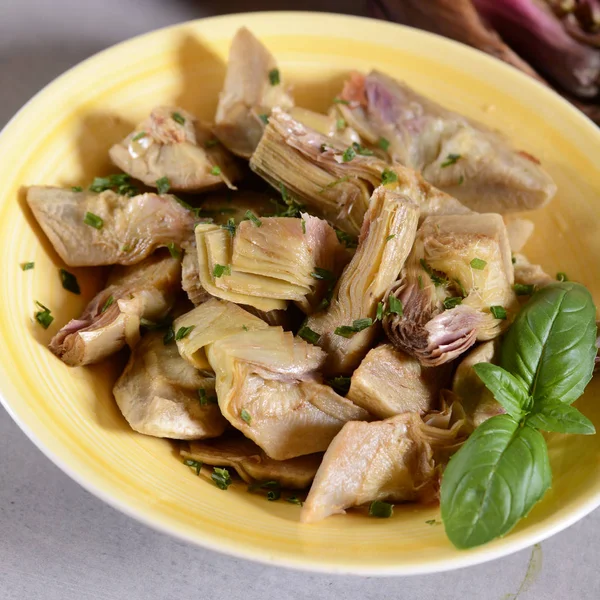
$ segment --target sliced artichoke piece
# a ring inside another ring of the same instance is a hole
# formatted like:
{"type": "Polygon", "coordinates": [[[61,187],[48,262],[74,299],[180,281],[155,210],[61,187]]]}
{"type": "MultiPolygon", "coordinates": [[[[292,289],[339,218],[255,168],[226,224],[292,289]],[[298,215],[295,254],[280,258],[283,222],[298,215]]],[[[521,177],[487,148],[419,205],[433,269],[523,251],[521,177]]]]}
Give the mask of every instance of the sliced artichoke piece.
{"type": "Polygon", "coordinates": [[[358,144],[348,146],[339,140],[325,136],[293,119],[282,111],[275,109],[259,145],[250,162],[251,168],[275,187],[286,191],[297,197],[313,212],[322,216],[339,228],[350,234],[358,234],[373,191],[382,182],[396,182],[401,187],[410,187],[413,193],[411,198],[419,204],[424,214],[457,214],[471,212],[456,200],[428,185],[414,172],[397,165],[391,171],[388,164],[376,156],[370,154],[358,144]]]}
{"type": "Polygon", "coordinates": [[[517,253],[513,255],[514,261],[514,271],[515,283],[517,284],[529,286],[534,286],[535,289],[539,289],[548,285],[555,281],[551,276],[546,273],[540,265],[530,263],[528,259],[522,254],[517,253]]]}
{"type": "Polygon", "coordinates": [[[198,259],[198,253],[195,240],[191,240],[183,245],[183,249],[184,253],[182,263],[182,287],[191,302],[197,306],[210,299],[211,295],[205,290],[201,283],[199,273],[200,269],[198,259]]]}
{"type": "Polygon", "coordinates": [[[450,373],[445,367],[432,369],[421,366],[418,360],[395,348],[390,344],[383,344],[369,351],[352,375],[350,388],[347,398],[376,417],[383,419],[407,412],[425,413],[437,406],[439,392],[449,379],[450,373]]]}
{"type": "Polygon", "coordinates": [[[249,484],[257,482],[275,481],[282,487],[290,489],[303,489],[308,488],[313,480],[322,458],[322,454],[313,454],[280,461],[269,458],[262,449],[253,442],[239,434],[234,434],[221,437],[217,439],[190,443],[188,448],[181,449],[182,456],[211,466],[230,467],[236,471],[242,480],[249,484]]]}
{"type": "Polygon", "coordinates": [[[202,191],[225,185],[235,190],[233,183],[241,177],[241,172],[233,158],[221,144],[216,143],[209,127],[199,123],[193,115],[178,107],[161,106],[154,109],[148,118],[119,143],[114,145],[109,152],[111,160],[121,169],[150,187],[158,187],[160,181],[172,190],[185,191],[202,191]]]}
{"type": "Polygon", "coordinates": [[[210,369],[204,349],[208,345],[225,337],[241,331],[251,331],[255,329],[265,329],[269,327],[263,320],[249,313],[240,307],[232,303],[223,301],[213,298],[176,319],[173,325],[174,332],[190,329],[186,336],[175,340],[181,356],[197,369],[210,369]]]}
{"type": "Polygon", "coordinates": [[[135,266],[114,268],[108,281],[108,287],[95,296],[78,319],[71,320],[52,339],[49,346],[50,350],[68,365],[79,366],[98,362],[121,349],[127,344],[132,348],[140,338],[140,322],[142,318],[153,321],[161,321],[172,308],[178,293],[181,269],[179,260],[171,257],[162,251],[146,259],[135,266]]]}
{"type": "Polygon", "coordinates": [[[142,194],[132,197],[118,195],[109,190],[99,193],[78,192],[51,186],[31,186],[27,193],[27,201],[36,219],[62,260],[69,266],[95,266],[115,264],[130,265],[137,263],[149,256],[157,248],[172,243],[178,246],[191,237],[194,223],[193,214],[178,203],[171,195],[142,194]]]}
{"type": "Polygon", "coordinates": [[[317,371],[322,365],[325,357],[323,351],[276,327],[266,329],[244,332],[227,337],[210,345],[206,350],[208,360],[217,375],[216,388],[221,411],[231,424],[260,446],[271,459],[282,460],[324,451],[346,421],[367,419],[368,413],[334,392],[331,388],[318,382],[317,371]]]}
{"type": "Polygon", "coordinates": [[[118,406],[131,427],[137,432],[157,437],[188,440],[216,437],[222,434],[228,425],[219,410],[214,389],[214,376],[201,373],[181,358],[174,344],[164,345],[162,332],[152,332],[145,335],[133,351],[125,370],[115,384],[113,391],[118,406]]]}
{"type": "Polygon", "coordinates": [[[504,218],[510,246],[513,253],[517,253],[521,251],[533,233],[535,226],[533,222],[527,219],[508,216],[504,218]]]}
{"type": "Polygon", "coordinates": [[[456,358],[476,342],[495,338],[505,330],[518,305],[513,289],[513,267],[506,229],[501,216],[497,214],[472,214],[461,216],[428,217],[418,231],[413,249],[399,280],[389,289],[388,298],[393,297],[403,308],[399,313],[386,315],[383,322],[388,337],[395,346],[416,357],[425,366],[438,366],[456,358]]]}
{"type": "Polygon", "coordinates": [[[375,70],[365,76],[355,73],[347,83],[342,94],[348,105],[339,104],[339,108],[347,121],[367,142],[375,144],[382,139],[391,159],[421,172],[427,181],[454,196],[464,204],[479,212],[505,212],[529,210],[539,208],[549,202],[556,193],[556,184],[539,165],[539,161],[527,153],[516,151],[501,134],[449,110],[420,95],[407,86],[375,70]]]}
{"type": "Polygon", "coordinates": [[[417,413],[405,413],[386,420],[369,423],[350,422],[345,425],[328,447],[300,515],[301,523],[314,523],[334,514],[344,513],[345,509],[375,501],[402,502],[429,502],[437,497],[439,470],[435,468],[434,449],[457,445],[458,429],[442,430],[426,425],[417,413]]]}
{"type": "Polygon", "coordinates": [[[376,321],[378,306],[387,290],[402,268],[414,241],[419,215],[418,205],[410,199],[410,195],[401,188],[393,190],[380,186],[373,194],[368,212],[366,213],[356,253],[343,272],[337,284],[329,307],[323,312],[309,316],[306,325],[320,336],[318,343],[327,353],[326,373],[330,375],[349,374],[365,356],[377,333],[376,321]],[[366,328],[354,326],[357,321],[366,324],[366,328]]]}
{"type": "Polygon", "coordinates": [[[327,115],[319,113],[300,107],[293,107],[288,112],[292,118],[309,128],[323,135],[336,140],[347,146],[352,146],[353,143],[360,144],[361,141],[360,136],[341,119],[335,107],[331,108],[327,115]]]}
{"type": "Polygon", "coordinates": [[[226,76],[223,89],[220,94],[215,121],[214,132],[221,142],[236,155],[249,158],[258,144],[262,135],[265,121],[268,117],[273,107],[277,106],[285,109],[291,108],[294,103],[289,91],[284,85],[282,75],[273,56],[259,40],[246,28],[242,27],[237,32],[233,39],[230,49],[226,76]]]}

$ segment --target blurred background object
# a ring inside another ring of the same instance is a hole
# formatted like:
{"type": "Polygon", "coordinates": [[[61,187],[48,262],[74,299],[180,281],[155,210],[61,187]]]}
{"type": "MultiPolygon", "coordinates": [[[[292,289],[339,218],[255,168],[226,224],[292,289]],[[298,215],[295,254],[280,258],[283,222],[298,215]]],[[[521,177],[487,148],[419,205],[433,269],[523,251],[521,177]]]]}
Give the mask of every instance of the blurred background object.
{"type": "Polygon", "coordinates": [[[442,35],[472,46],[502,60],[555,89],[598,124],[600,120],[599,86],[600,82],[600,0],[369,0],[369,11],[371,16],[404,24],[442,35]]]}

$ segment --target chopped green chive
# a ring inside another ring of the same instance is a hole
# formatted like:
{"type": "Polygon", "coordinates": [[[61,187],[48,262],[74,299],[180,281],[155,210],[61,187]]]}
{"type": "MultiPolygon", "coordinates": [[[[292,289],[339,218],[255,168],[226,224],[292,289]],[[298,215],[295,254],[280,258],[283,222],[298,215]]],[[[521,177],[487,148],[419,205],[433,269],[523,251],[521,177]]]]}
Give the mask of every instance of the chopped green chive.
{"type": "Polygon", "coordinates": [[[236,226],[234,218],[229,218],[226,224],[221,225],[221,228],[228,230],[232,237],[233,235],[234,237],[236,230],[236,226]]]}
{"type": "Polygon", "coordinates": [[[399,316],[403,316],[403,306],[402,301],[395,296],[391,294],[388,298],[388,308],[386,312],[388,314],[396,314],[399,316]]]}
{"type": "Polygon", "coordinates": [[[158,193],[162,195],[162,194],[166,194],[169,191],[170,187],[170,181],[168,177],[164,176],[156,180],[155,184],[157,188],[158,193]]]}
{"type": "Polygon", "coordinates": [[[496,319],[506,320],[507,318],[507,312],[505,308],[504,307],[495,305],[490,307],[490,311],[496,319]]]}
{"type": "Polygon", "coordinates": [[[202,462],[191,459],[184,459],[183,464],[189,467],[196,472],[196,475],[199,475],[203,464],[202,462]]]}
{"type": "Polygon", "coordinates": [[[243,326],[242,324],[242,329],[245,331],[249,331],[249,328],[244,324],[243,326]]]}
{"type": "Polygon", "coordinates": [[[132,139],[132,141],[136,141],[146,136],[148,134],[144,131],[139,131],[132,139]]]}
{"type": "Polygon", "coordinates": [[[355,333],[359,332],[372,326],[373,322],[372,318],[364,318],[360,319],[354,320],[352,326],[343,326],[337,327],[334,331],[335,334],[343,337],[348,338],[352,337],[355,333]]]}
{"type": "Polygon", "coordinates": [[[385,168],[382,173],[381,176],[381,181],[382,185],[386,185],[398,181],[398,177],[396,173],[393,171],[389,169],[385,168]]]}
{"type": "Polygon", "coordinates": [[[80,186],[72,186],[71,190],[74,192],[82,192],[83,190],[84,189],[80,186]]]}
{"type": "Polygon", "coordinates": [[[221,175],[221,170],[219,166],[213,166],[210,172],[212,176],[217,176],[221,175]]]}
{"type": "Polygon", "coordinates": [[[341,118],[338,118],[336,121],[336,129],[339,130],[346,128],[346,123],[345,119],[341,118]]]}
{"type": "Polygon", "coordinates": [[[35,265],[35,263],[33,262],[25,262],[20,265],[22,270],[25,271],[34,269],[35,265]]]}
{"type": "Polygon", "coordinates": [[[444,299],[443,304],[444,308],[448,310],[454,308],[462,303],[462,297],[461,297],[455,296],[457,297],[448,297],[444,299]]]}
{"type": "Polygon", "coordinates": [[[396,236],[395,234],[391,234],[386,237],[385,240],[386,243],[395,238],[396,236]]]}
{"type": "Polygon", "coordinates": [[[179,341],[183,339],[188,336],[195,327],[195,325],[190,325],[192,326],[184,327],[180,327],[175,334],[174,339],[175,341],[179,341]]]}
{"type": "Polygon", "coordinates": [[[442,286],[447,284],[448,280],[436,274],[428,263],[424,259],[420,259],[420,263],[425,272],[428,274],[435,286],[442,286]]]}
{"type": "Polygon", "coordinates": [[[461,158],[461,154],[457,154],[449,153],[446,158],[441,164],[441,168],[445,168],[454,164],[461,158]]]}
{"type": "Polygon", "coordinates": [[[511,260],[513,265],[516,264],[517,260],[515,256],[514,257],[514,253],[511,257],[511,260]]]}
{"type": "Polygon", "coordinates": [[[334,103],[339,104],[348,105],[351,103],[348,101],[338,97],[335,97],[333,101],[334,103]]]}
{"type": "Polygon", "coordinates": [[[348,392],[350,388],[351,382],[351,378],[343,376],[338,376],[327,381],[328,385],[330,385],[339,395],[345,396],[348,392]]]}
{"type": "Polygon", "coordinates": [[[268,73],[270,83],[272,86],[279,85],[280,83],[280,73],[278,69],[274,68],[268,73]]]}
{"type": "Polygon", "coordinates": [[[268,124],[269,120],[268,115],[263,113],[258,115],[259,119],[266,125],[268,124]]]}
{"type": "Polygon", "coordinates": [[[250,210],[246,210],[245,217],[251,221],[256,227],[261,227],[262,223],[262,222],[255,213],[250,210]]]}
{"type": "Polygon", "coordinates": [[[470,265],[473,269],[480,270],[486,269],[485,268],[487,264],[488,263],[484,260],[479,258],[475,258],[471,260],[470,265]]]}
{"type": "Polygon", "coordinates": [[[528,295],[532,295],[534,292],[534,285],[530,284],[521,284],[517,283],[515,284],[514,284],[513,288],[515,292],[518,296],[528,295]]]}
{"type": "Polygon", "coordinates": [[[462,175],[460,175],[458,181],[458,185],[462,185],[464,181],[464,176],[462,175]]]}
{"type": "Polygon", "coordinates": [[[349,176],[344,176],[331,182],[322,187],[319,191],[320,194],[336,186],[341,183],[343,183],[349,181],[349,176]]]}
{"type": "Polygon", "coordinates": [[[167,327],[171,325],[171,320],[168,318],[160,322],[154,322],[142,317],[140,320],[140,326],[150,331],[161,329],[167,327]]]}
{"type": "Polygon", "coordinates": [[[276,501],[280,499],[281,495],[281,490],[277,489],[279,490],[270,490],[268,491],[266,496],[268,501],[276,501]]]}
{"type": "Polygon", "coordinates": [[[248,486],[248,491],[251,492],[259,490],[274,490],[281,489],[281,485],[278,481],[274,480],[269,480],[265,481],[258,481],[253,483],[248,486]]]}
{"type": "Polygon", "coordinates": [[[91,192],[100,193],[107,190],[115,190],[118,194],[132,196],[138,194],[138,189],[130,183],[131,177],[125,173],[115,174],[104,177],[95,177],[89,188],[91,192]]]}
{"type": "Polygon", "coordinates": [[[454,281],[457,285],[463,298],[464,298],[468,295],[467,294],[466,290],[463,285],[459,279],[454,279],[454,281]]]}
{"type": "Polygon", "coordinates": [[[174,341],[175,333],[172,327],[173,326],[170,326],[163,337],[163,344],[166,345],[174,341]]]}
{"type": "Polygon", "coordinates": [[[376,316],[376,320],[382,320],[384,315],[384,306],[383,302],[379,302],[377,306],[376,316]]]}
{"type": "Polygon", "coordinates": [[[319,267],[315,267],[314,272],[311,273],[311,276],[316,279],[321,280],[334,281],[335,277],[334,273],[328,270],[319,267]]]}
{"type": "Polygon", "coordinates": [[[90,212],[86,212],[84,219],[84,223],[99,230],[103,227],[104,222],[102,218],[90,212]]]}
{"type": "Polygon", "coordinates": [[[173,112],[171,116],[174,121],[181,125],[184,125],[186,120],[185,119],[179,112],[173,112]]]}
{"type": "Polygon", "coordinates": [[[393,512],[393,505],[389,503],[380,501],[375,501],[370,504],[369,509],[369,516],[377,518],[388,518],[392,516],[393,512]]]}
{"type": "Polygon", "coordinates": [[[303,502],[298,498],[294,495],[292,496],[290,496],[285,499],[288,502],[302,507],[303,506],[303,502]]]}
{"type": "Polygon", "coordinates": [[[249,426],[251,423],[252,418],[250,414],[246,409],[242,409],[240,413],[240,416],[249,426]]]}
{"type": "Polygon", "coordinates": [[[382,137],[380,137],[378,141],[378,146],[383,150],[387,152],[389,148],[390,142],[386,138],[382,137]]]}
{"type": "Polygon", "coordinates": [[[418,283],[419,289],[423,289],[424,285],[423,284],[422,276],[419,275],[417,279],[418,279],[418,283]]]}
{"type": "Polygon", "coordinates": [[[308,342],[312,344],[317,344],[321,336],[316,332],[309,328],[309,327],[305,325],[300,328],[298,332],[298,336],[308,342]]]}
{"type": "Polygon", "coordinates": [[[441,521],[437,521],[436,519],[432,519],[430,520],[426,520],[425,523],[429,525],[436,525],[441,524],[441,521]]]}
{"type": "Polygon", "coordinates": [[[167,246],[168,249],[172,258],[178,258],[181,256],[181,252],[179,248],[176,246],[174,242],[170,242],[167,246]]]}
{"type": "Polygon", "coordinates": [[[356,153],[357,154],[365,156],[372,156],[374,153],[369,149],[356,142],[352,142],[352,146],[356,153]]]}
{"type": "Polygon", "coordinates": [[[60,275],[62,286],[63,288],[77,295],[81,293],[80,287],[75,276],[71,273],[62,268],[58,270],[60,275]]]}
{"type": "Polygon", "coordinates": [[[204,388],[199,388],[197,391],[200,402],[200,405],[204,406],[210,404],[218,404],[218,399],[216,395],[208,396],[204,388]]]}
{"type": "Polygon", "coordinates": [[[565,282],[569,281],[568,276],[563,272],[558,272],[556,276],[556,279],[560,282],[565,282]]]}
{"type": "Polygon", "coordinates": [[[229,265],[225,265],[215,264],[213,271],[213,275],[216,279],[224,275],[231,275],[231,268],[229,265]]]}
{"type": "Polygon", "coordinates": [[[222,490],[227,490],[232,482],[230,474],[228,470],[223,468],[214,467],[211,476],[211,478],[217,487],[222,490]]]}
{"type": "Polygon", "coordinates": [[[301,220],[301,225],[303,234],[306,234],[306,223],[304,219],[301,220]]]}
{"type": "Polygon", "coordinates": [[[106,301],[103,306],[101,310],[101,314],[102,314],[113,304],[115,300],[113,296],[111,295],[106,301]]]}
{"type": "Polygon", "coordinates": [[[353,321],[353,326],[354,330],[358,332],[368,328],[372,326],[373,324],[373,319],[369,318],[363,318],[353,321]]]}
{"type": "Polygon", "coordinates": [[[356,152],[354,148],[352,147],[348,147],[344,152],[342,156],[343,163],[344,162],[349,162],[353,160],[356,156],[356,152]]]}
{"type": "Polygon", "coordinates": [[[51,311],[45,306],[36,300],[35,303],[39,310],[34,313],[34,317],[39,324],[45,329],[47,329],[55,318],[51,315],[51,311]]]}

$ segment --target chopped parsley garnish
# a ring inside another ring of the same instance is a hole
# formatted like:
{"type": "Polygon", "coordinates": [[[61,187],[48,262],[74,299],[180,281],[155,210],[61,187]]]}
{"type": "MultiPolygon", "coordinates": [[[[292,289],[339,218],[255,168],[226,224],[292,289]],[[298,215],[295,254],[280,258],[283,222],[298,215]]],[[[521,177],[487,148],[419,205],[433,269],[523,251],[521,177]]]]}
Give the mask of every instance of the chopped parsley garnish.
{"type": "Polygon", "coordinates": [[[156,180],[155,184],[157,188],[158,193],[162,195],[167,193],[171,187],[169,178],[165,176],[164,176],[156,180]]]}
{"type": "Polygon", "coordinates": [[[328,385],[329,385],[340,395],[344,396],[349,392],[351,381],[351,377],[338,376],[327,381],[328,385]]]}
{"type": "Polygon", "coordinates": [[[306,234],[306,223],[304,219],[301,219],[301,223],[302,231],[303,234],[306,234]]]}
{"type": "Polygon", "coordinates": [[[312,344],[317,344],[321,336],[316,332],[311,329],[307,326],[303,325],[298,332],[298,336],[308,342],[312,344]]]}
{"type": "Polygon", "coordinates": [[[181,256],[181,252],[179,248],[176,246],[174,242],[170,242],[167,246],[168,249],[172,258],[178,258],[181,256]]]}
{"type": "Polygon", "coordinates": [[[146,136],[148,134],[144,131],[139,131],[132,139],[132,141],[136,141],[146,136]]]}
{"type": "Polygon", "coordinates": [[[358,244],[357,238],[348,233],[338,229],[336,229],[335,231],[339,242],[344,244],[348,248],[356,248],[358,244]]]}
{"type": "Polygon", "coordinates": [[[115,300],[113,296],[111,295],[105,302],[101,310],[101,314],[102,314],[113,304],[115,300]]]}
{"type": "Polygon", "coordinates": [[[256,227],[261,227],[262,223],[262,222],[256,214],[250,210],[247,210],[245,214],[245,218],[246,218],[252,222],[256,227]]]}
{"type": "Polygon", "coordinates": [[[490,311],[496,319],[506,320],[507,318],[507,312],[505,308],[501,306],[496,305],[490,307],[490,311]]]}
{"type": "Polygon", "coordinates": [[[217,487],[222,490],[227,490],[232,482],[230,474],[228,470],[223,468],[214,467],[211,476],[211,478],[217,487]]]}
{"type": "Polygon", "coordinates": [[[314,272],[310,273],[312,277],[318,280],[334,281],[335,277],[334,273],[328,270],[319,267],[315,267],[314,272]]]}
{"type": "Polygon", "coordinates": [[[215,146],[219,144],[219,140],[214,138],[206,141],[205,146],[207,149],[215,146]]]}
{"type": "Polygon", "coordinates": [[[382,137],[380,137],[378,141],[378,146],[383,150],[387,152],[389,148],[390,142],[386,138],[382,137]]]}
{"type": "Polygon", "coordinates": [[[488,263],[484,260],[479,258],[475,258],[471,260],[470,265],[473,269],[480,270],[486,269],[485,268],[487,264],[488,263]]]}
{"type": "Polygon", "coordinates": [[[396,236],[395,234],[391,234],[386,237],[385,240],[386,243],[395,238],[396,236]]]}
{"type": "Polygon", "coordinates": [[[266,481],[258,481],[253,483],[248,486],[248,491],[251,492],[258,490],[276,490],[281,488],[281,484],[275,480],[268,480],[266,481]]]}
{"type": "Polygon", "coordinates": [[[72,186],[71,190],[74,192],[82,192],[83,190],[84,189],[80,186],[72,186]]]}
{"type": "Polygon", "coordinates": [[[175,333],[172,326],[170,326],[163,337],[163,344],[166,345],[174,341],[175,335],[175,333]]]}
{"type": "Polygon", "coordinates": [[[442,286],[448,283],[447,279],[436,274],[431,267],[424,259],[421,259],[420,262],[421,265],[424,270],[431,279],[435,286],[442,286]]]}
{"type": "Polygon", "coordinates": [[[359,332],[372,326],[373,322],[372,318],[363,318],[361,319],[354,320],[352,326],[343,326],[337,327],[334,331],[335,334],[343,337],[348,338],[352,337],[355,333],[359,332]]]}
{"type": "Polygon", "coordinates": [[[388,518],[392,516],[393,512],[393,505],[389,503],[380,501],[375,501],[370,504],[369,509],[369,516],[379,518],[388,518]]]}
{"type": "Polygon", "coordinates": [[[184,117],[178,112],[173,112],[171,116],[173,120],[177,123],[181,125],[184,125],[186,121],[184,117]]]}
{"type": "Polygon", "coordinates": [[[346,122],[344,118],[340,118],[336,120],[336,128],[337,130],[341,130],[345,128],[346,126],[346,122]]]}
{"type": "Polygon", "coordinates": [[[258,115],[259,119],[266,125],[268,124],[269,120],[268,115],[263,113],[258,115]]]}
{"type": "Polygon", "coordinates": [[[37,322],[45,329],[47,329],[55,318],[51,315],[51,311],[45,306],[36,300],[35,302],[36,305],[39,310],[34,313],[34,317],[37,322]]]}
{"type": "Polygon", "coordinates": [[[298,217],[304,206],[295,199],[288,191],[284,185],[280,182],[279,187],[283,203],[286,207],[282,207],[280,201],[272,200],[275,205],[275,216],[286,217],[298,217]]]}
{"type": "Polygon", "coordinates": [[[383,302],[379,302],[377,306],[376,316],[376,320],[382,320],[384,315],[384,304],[383,302]]]}
{"type": "Polygon", "coordinates": [[[102,218],[90,212],[86,212],[84,219],[84,223],[99,230],[103,227],[104,222],[102,218]]]}
{"type": "Polygon", "coordinates": [[[77,295],[81,293],[80,287],[75,276],[71,273],[62,268],[58,270],[60,275],[62,286],[63,288],[77,295]]]}
{"type": "Polygon", "coordinates": [[[563,272],[558,272],[556,276],[557,281],[561,282],[565,282],[569,281],[568,276],[563,272]]]}
{"type": "Polygon", "coordinates": [[[298,498],[294,495],[287,497],[285,500],[288,502],[302,507],[303,506],[303,502],[298,498]]]}
{"type": "Polygon", "coordinates": [[[245,409],[242,409],[240,413],[240,416],[249,426],[251,423],[252,418],[249,412],[244,408],[245,409]]]}
{"type": "Polygon", "coordinates": [[[441,164],[441,168],[445,168],[454,164],[461,158],[460,154],[449,153],[446,158],[441,164]]]}
{"type": "Polygon", "coordinates": [[[221,228],[228,230],[232,237],[233,235],[234,237],[236,230],[236,226],[234,218],[229,218],[226,224],[221,225],[221,228]]]}
{"type": "Polygon", "coordinates": [[[353,160],[356,156],[356,152],[354,148],[352,147],[348,147],[344,152],[342,156],[343,163],[344,162],[349,162],[353,160]]]}
{"type": "Polygon", "coordinates": [[[338,97],[335,97],[333,101],[334,103],[339,104],[348,105],[351,103],[348,101],[338,97]]]}
{"type": "Polygon", "coordinates": [[[382,173],[381,176],[381,181],[382,185],[386,185],[398,181],[398,177],[396,173],[393,171],[389,169],[385,168],[382,173]]]}
{"type": "Polygon", "coordinates": [[[215,264],[213,271],[213,275],[216,279],[224,275],[231,275],[231,268],[229,265],[225,265],[215,264]]]}
{"type": "Polygon", "coordinates": [[[395,296],[391,294],[388,298],[388,306],[386,314],[396,314],[399,316],[403,316],[403,306],[402,301],[395,296]]]}
{"type": "Polygon", "coordinates": [[[125,173],[115,174],[104,177],[95,177],[89,188],[90,191],[98,193],[108,190],[112,190],[121,195],[134,196],[140,191],[130,183],[131,177],[125,173]]]}
{"type": "Polygon", "coordinates": [[[356,142],[352,142],[352,146],[356,153],[357,154],[365,156],[372,156],[374,153],[369,149],[356,142]]]}
{"type": "Polygon", "coordinates": [[[196,475],[199,475],[203,464],[202,462],[191,459],[184,459],[183,464],[189,467],[196,472],[196,475]]]}
{"type": "Polygon", "coordinates": [[[197,391],[200,403],[200,405],[204,406],[210,404],[218,404],[218,399],[216,395],[208,396],[204,388],[199,388],[197,391]]]}
{"type": "Polygon", "coordinates": [[[444,299],[443,304],[444,308],[448,310],[452,309],[461,304],[462,302],[462,297],[456,296],[454,297],[448,297],[444,299]]]}
{"type": "Polygon", "coordinates": [[[183,339],[188,336],[195,327],[195,325],[190,325],[192,326],[184,327],[180,327],[175,334],[174,339],[175,341],[179,341],[183,339]]]}
{"type": "Polygon", "coordinates": [[[221,175],[221,170],[219,166],[213,166],[210,172],[212,176],[217,176],[221,175]]]}
{"type": "Polygon", "coordinates": [[[280,84],[280,74],[279,69],[275,68],[270,71],[268,75],[270,83],[273,87],[280,84]]]}
{"type": "Polygon", "coordinates": [[[20,265],[22,270],[25,271],[34,269],[35,265],[35,263],[33,262],[25,262],[20,265]]]}
{"type": "Polygon", "coordinates": [[[517,283],[513,285],[514,292],[515,290],[516,295],[520,296],[527,295],[532,295],[534,292],[534,285],[530,284],[523,284],[517,283]]]}
{"type": "Polygon", "coordinates": [[[242,324],[242,329],[245,331],[249,331],[249,328],[244,324],[243,326],[242,324]]]}

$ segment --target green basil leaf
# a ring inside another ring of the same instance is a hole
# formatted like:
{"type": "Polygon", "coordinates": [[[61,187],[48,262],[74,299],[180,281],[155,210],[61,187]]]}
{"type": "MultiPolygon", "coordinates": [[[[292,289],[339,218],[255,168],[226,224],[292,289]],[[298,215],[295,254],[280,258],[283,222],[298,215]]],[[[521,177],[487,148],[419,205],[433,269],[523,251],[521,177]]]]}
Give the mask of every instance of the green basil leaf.
{"type": "Polygon", "coordinates": [[[475,547],[509,532],[520,518],[527,515],[536,502],[540,500],[551,484],[551,473],[546,443],[541,433],[529,426],[522,426],[508,415],[499,415],[491,418],[478,427],[459,451],[451,458],[442,480],[441,489],[441,513],[447,535],[453,544],[460,549],[475,547]]]}
{"type": "Polygon", "coordinates": [[[596,338],[595,309],[591,293],[583,286],[569,281],[552,284],[536,292],[521,311],[505,337],[501,354],[501,366],[523,381],[535,403],[561,401],[569,405],[580,397],[591,378],[597,349],[595,344],[596,338]]]}
{"type": "Polygon", "coordinates": [[[474,370],[486,387],[507,412],[507,413],[519,421],[524,415],[524,411],[528,409],[529,399],[527,390],[521,382],[521,381],[500,367],[490,363],[479,363],[474,365],[474,370]]]}
{"type": "Polygon", "coordinates": [[[528,417],[526,422],[531,426],[542,430],[567,434],[578,434],[589,435],[597,433],[593,423],[577,409],[560,401],[545,402],[534,408],[534,412],[528,417]]]}

